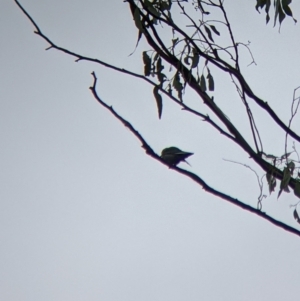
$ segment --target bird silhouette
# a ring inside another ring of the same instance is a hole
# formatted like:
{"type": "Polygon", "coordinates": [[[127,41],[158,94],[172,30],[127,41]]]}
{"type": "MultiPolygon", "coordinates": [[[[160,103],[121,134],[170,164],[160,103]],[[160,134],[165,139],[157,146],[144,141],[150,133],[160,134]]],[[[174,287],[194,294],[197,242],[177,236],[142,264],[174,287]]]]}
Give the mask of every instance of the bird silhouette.
{"type": "Polygon", "coordinates": [[[190,165],[185,159],[194,154],[192,153],[183,151],[176,147],[172,146],[173,147],[168,147],[162,150],[161,154],[161,158],[169,165],[171,166],[175,166],[181,162],[182,161],[190,165]]]}

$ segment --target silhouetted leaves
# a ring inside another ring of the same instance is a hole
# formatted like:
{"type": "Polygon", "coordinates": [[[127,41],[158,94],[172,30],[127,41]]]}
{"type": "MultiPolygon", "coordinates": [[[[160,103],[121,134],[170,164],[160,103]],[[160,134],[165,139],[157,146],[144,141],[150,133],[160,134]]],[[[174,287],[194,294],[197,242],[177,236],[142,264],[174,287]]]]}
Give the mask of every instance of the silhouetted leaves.
{"type": "Polygon", "coordinates": [[[207,79],[208,79],[208,83],[209,91],[214,91],[214,80],[211,74],[209,69],[207,67],[208,72],[207,79]]]}
{"type": "Polygon", "coordinates": [[[289,182],[291,178],[291,171],[289,167],[290,166],[286,166],[283,171],[283,179],[281,180],[279,194],[278,192],[278,197],[277,197],[278,199],[281,194],[283,190],[287,192],[289,192],[288,187],[289,182]]]}
{"type": "Polygon", "coordinates": [[[200,80],[200,84],[201,90],[205,92],[207,88],[206,87],[206,81],[204,76],[202,73],[200,80]]]}
{"type": "MultiPolygon", "coordinates": [[[[297,20],[293,18],[292,11],[289,6],[289,4],[293,1],[291,0],[273,0],[275,10],[274,21],[274,26],[276,25],[277,17],[279,20],[280,25],[284,19],[285,19],[286,15],[292,17],[295,23],[297,20]]],[[[260,12],[260,8],[261,9],[265,7],[266,17],[266,23],[268,23],[270,19],[269,11],[271,6],[271,0],[257,0],[257,3],[255,7],[258,12],[260,12]]]]}
{"type": "Polygon", "coordinates": [[[214,41],[212,37],[211,31],[208,27],[204,25],[204,28],[209,38],[213,43],[214,41]]]}
{"type": "Polygon", "coordinates": [[[300,182],[298,179],[295,184],[294,190],[294,194],[299,198],[300,198],[300,182]]]}
{"type": "Polygon", "coordinates": [[[143,54],[144,70],[144,74],[145,76],[149,76],[151,73],[151,59],[148,55],[146,51],[144,51],[143,54]]]}
{"type": "Polygon", "coordinates": [[[172,5],[172,1],[171,0],[168,0],[164,1],[159,1],[159,9],[162,11],[166,11],[164,10],[170,11],[172,5]]]}
{"type": "Polygon", "coordinates": [[[158,86],[155,86],[153,90],[154,98],[155,96],[157,106],[159,119],[161,119],[162,111],[163,106],[162,99],[161,95],[159,94],[159,90],[158,86]]]}
{"type": "Polygon", "coordinates": [[[219,32],[214,25],[209,25],[210,27],[213,31],[213,32],[219,36],[220,36],[220,33],[219,32]]]}
{"type": "Polygon", "coordinates": [[[140,31],[143,33],[144,33],[144,29],[142,25],[141,19],[140,12],[139,8],[136,8],[133,15],[134,21],[136,26],[139,30],[140,31]]]}
{"type": "Polygon", "coordinates": [[[180,81],[180,77],[179,72],[176,72],[176,73],[173,80],[173,86],[178,93],[178,97],[182,102],[182,96],[183,86],[181,82],[180,81]]]}
{"type": "Polygon", "coordinates": [[[192,63],[191,68],[193,68],[197,67],[197,66],[199,62],[200,57],[197,50],[194,48],[193,49],[192,63]]]}
{"type": "Polygon", "coordinates": [[[300,224],[300,218],[296,210],[296,208],[293,213],[294,219],[298,222],[296,223],[300,224]]]}
{"type": "Polygon", "coordinates": [[[266,174],[266,178],[268,183],[269,188],[269,192],[270,194],[275,190],[276,184],[276,179],[271,172],[269,172],[266,174]]]}

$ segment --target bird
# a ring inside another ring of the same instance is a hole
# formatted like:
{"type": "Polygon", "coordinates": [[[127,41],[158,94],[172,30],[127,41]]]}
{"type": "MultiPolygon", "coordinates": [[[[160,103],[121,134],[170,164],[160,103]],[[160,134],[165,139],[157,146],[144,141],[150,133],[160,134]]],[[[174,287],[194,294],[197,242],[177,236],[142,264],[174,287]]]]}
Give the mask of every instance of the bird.
{"type": "Polygon", "coordinates": [[[161,158],[170,166],[175,166],[181,162],[182,161],[190,165],[185,159],[194,154],[195,153],[187,152],[183,151],[176,147],[172,146],[173,147],[168,147],[162,150],[161,154],[161,158]]]}

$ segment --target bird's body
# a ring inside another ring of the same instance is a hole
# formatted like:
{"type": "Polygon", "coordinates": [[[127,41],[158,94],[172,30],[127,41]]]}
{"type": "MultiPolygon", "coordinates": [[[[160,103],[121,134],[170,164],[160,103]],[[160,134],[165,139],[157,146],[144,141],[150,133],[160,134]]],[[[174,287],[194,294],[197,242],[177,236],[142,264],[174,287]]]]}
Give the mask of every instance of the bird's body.
{"type": "Polygon", "coordinates": [[[189,164],[185,159],[194,154],[192,153],[183,151],[176,147],[170,147],[163,149],[161,153],[161,157],[167,164],[171,166],[175,166],[181,162],[182,161],[187,162],[185,163],[189,164]]]}

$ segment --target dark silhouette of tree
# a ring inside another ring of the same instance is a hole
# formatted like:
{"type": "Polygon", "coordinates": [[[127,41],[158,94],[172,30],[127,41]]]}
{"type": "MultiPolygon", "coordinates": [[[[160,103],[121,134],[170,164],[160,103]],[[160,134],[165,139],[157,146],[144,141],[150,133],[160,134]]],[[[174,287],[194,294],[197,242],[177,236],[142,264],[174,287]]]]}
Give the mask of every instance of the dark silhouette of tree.
{"type": "MultiPolygon", "coordinates": [[[[143,51],[144,74],[139,74],[113,65],[103,61],[82,55],[56,45],[50,38],[45,35],[30,15],[21,5],[19,1],[15,2],[35,27],[35,33],[41,37],[49,43],[48,49],[52,48],[65,53],[76,58],[76,61],[89,61],[143,80],[153,87],[153,95],[156,101],[158,118],[162,118],[163,112],[163,97],[169,98],[186,112],[194,115],[206,122],[240,148],[264,171],[269,188],[270,193],[275,190],[276,183],[280,182],[278,197],[285,191],[292,189],[297,197],[300,197],[300,189],[299,156],[294,146],[293,151],[294,155],[298,156],[298,160],[290,159],[292,152],[287,152],[287,143],[289,137],[300,143],[300,135],[290,127],[298,109],[300,100],[294,93],[289,124],[285,124],[267,102],[260,98],[252,89],[242,73],[240,63],[240,51],[242,47],[246,48],[254,61],[248,44],[236,41],[224,4],[224,0],[124,0],[130,10],[138,33],[137,46],[142,36],[147,42],[151,50],[143,51]],[[235,86],[247,117],[246,121],[252,133],[252,139],[246,139],[239,129],[230,119],[215,100],[213,94],[215,87],[214,74],[216,69],[222,76],[230,78],[235,86]],[[253,113],[250,107],[250,102],[259,106],[286,136],[285,147],[285,153],[279,157],[269,154],[263,147],[263,142],[253,113]],[[213,115],[214,118],[195,109],[185,101],[185,92],[189,89],[194,91],[213,115]],[[225,38],[219,43],[218,36],[225,38]]],[[[97,82],[97,75],[93,72],[93,83],[90,89],[97,101],[127,127],[140,142],[148,155],[177,172],[192,179],[208,192],[217,196],[243,209],[251,212],[290,232],[300,236],[300,231],[268,215],[262,211],[262,179],[258,179],[260,194],[258,198],[257,208],[248,205],[211,187],[199,176],[176,165],[180,160],[166,160],[164,156],[157,155],[146,140],[132,125],[101,99],[96,90],[97,82]]],[[[290,7],[291,0],[273,0],[273,7],[270,0],[257,0],[255,7],[257,11],[265,11],[267,24],[270,19],[270,9],[274,8],[274,25],[282,23],[286,16],[293,17],[290,7]]],[[[295,206],[293,213],[296,221],[300,224],[300,220],[295,206]]]]}

